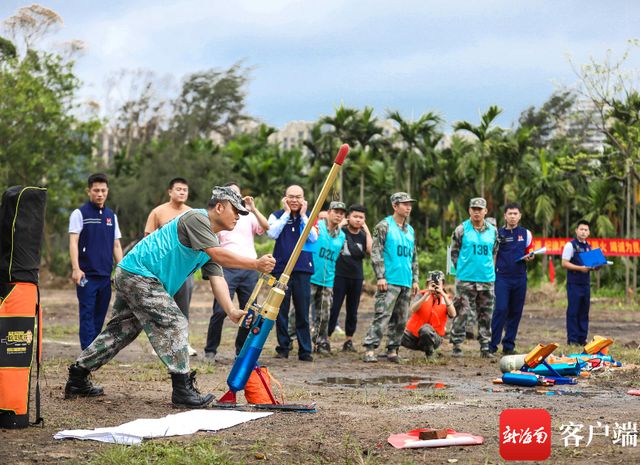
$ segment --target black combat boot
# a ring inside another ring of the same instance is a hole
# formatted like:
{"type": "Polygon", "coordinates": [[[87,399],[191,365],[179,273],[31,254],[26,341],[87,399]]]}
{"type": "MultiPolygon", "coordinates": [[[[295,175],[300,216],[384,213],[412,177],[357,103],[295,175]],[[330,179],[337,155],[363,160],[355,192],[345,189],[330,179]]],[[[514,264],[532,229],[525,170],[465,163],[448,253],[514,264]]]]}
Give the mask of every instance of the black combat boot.
{"type": "Polygon", "coordinates": [[[191,373],[185,374],[171,374],[173,390],[172,397],[173,406],[179,408],[205,408],[214,398],[212,394],[201,395],[195,385],[195,378],[196,372],[192,371],[191,373]]]}
{"type": "Polygon", "coordinates": [[[92,397],[104,395],[104,391],[101,386],[95,385],[90,381],[91,372],[75,363],[68,367],[69,377],[65,387],[65,399],[68,399],[78,397],[92,397]]]}

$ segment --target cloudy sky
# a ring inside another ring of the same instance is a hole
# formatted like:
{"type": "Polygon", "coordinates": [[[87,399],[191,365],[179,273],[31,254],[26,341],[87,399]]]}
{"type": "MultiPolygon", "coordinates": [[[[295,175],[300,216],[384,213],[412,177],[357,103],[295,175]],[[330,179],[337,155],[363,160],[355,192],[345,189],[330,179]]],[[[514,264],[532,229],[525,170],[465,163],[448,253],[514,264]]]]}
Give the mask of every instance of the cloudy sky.
{"type": "MultiPolygon", "coordinates": [[[[240,60],[253,69],[248,90],[248,112],[275,126],[297,119],[313,120],[332,111],[342,102],[351,107],[373,106],[380,117],[390,108],[412,118],[426,111],[437,111],[449,122],[465,119],[477,122],[479,113],[494,103],[505,109],[499,123],[508,127],[529,105],[539,105],[560,85],[570,85],[576,81],[568,59],[584,64],[591,56],[601,61],[608,49],[624,52],[627,39],[639,37],[640,2],[580,0],[562,1],[465,0],[431,1],[334,0],[316,1],[273,0],[127,0],[43,0],[41,4],[58,12],[66,25],[56,36],[56,40],[81,39],[87,47],[76,68],[85,85],[82,95],[104,101],[105,79],[121,69],[148,69],[160,76],[172,76],[175,82],[192,71],[227,67],[240,60]]],[[[0,18],[4,19],[29,2],[0,0],[0,18]]],[[[632,63],[640,65],[636,52],[632,63]]]]}

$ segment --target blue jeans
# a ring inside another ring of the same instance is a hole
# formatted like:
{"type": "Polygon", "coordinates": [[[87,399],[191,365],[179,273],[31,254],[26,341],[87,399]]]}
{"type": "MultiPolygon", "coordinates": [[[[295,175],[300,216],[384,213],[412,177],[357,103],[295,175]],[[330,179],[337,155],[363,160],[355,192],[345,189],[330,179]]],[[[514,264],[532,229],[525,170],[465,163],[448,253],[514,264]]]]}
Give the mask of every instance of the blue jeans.
{"type": "MultiPolygon", "coordinates": [[[[238,298],[239,308],[243,310],[258,280],[258,273],[254,270],[223,268],[224,276],[228,286],[231,300],[237,292],[238,298]]],[[[223,324],[226,314],[217,301],[214,301],[213,309],[213,313],[210,319],[207,335],[207,340],[204,352],[216,354],[220,344],[223,324]]],[[[240,351],[248,334],[247,328],[239,328],[235,342],[236,356],[240,351]]]]}
{"type": "MultiPolygon", "coordinates": [[[[296,329],[296,335],[299,347],[298,352],[298,356],[310,354],[312,350],[309,323],[310,287],[310,280],[311,274],[293,271],[291,275],[286,293],[280,308],[276,322],[278,344],[276,351],[283,354],[288,354],[291,342],[288,331],[289,309],[292,299],[295,313],[296,329]]],[[[274,276],[279,279],[280,274],[274,276]]]]}
{"type": "Polygon", "coordinates": [[[515,349],[515,341],[524,306],[526,294],[527,284],[526,276],[520,277],[506,277],[498,275],[495,282],[495,308],[492,316],[491,327],[492,332],[490,346],[490,350],[496,352],[502,338],[502,346],[504,351],[515,349]],[[505,334],[503,339],[503,329],[505,334]]]}
{"type": "Polygon", "coordinates": [[[109,276],[86,276],[87,282],[84,287],[78,286],[76,287],[79,304],[79,335],[82,351],[89,346],[101,331],[108,309],[111,297],[111,282],[109,276]]]}

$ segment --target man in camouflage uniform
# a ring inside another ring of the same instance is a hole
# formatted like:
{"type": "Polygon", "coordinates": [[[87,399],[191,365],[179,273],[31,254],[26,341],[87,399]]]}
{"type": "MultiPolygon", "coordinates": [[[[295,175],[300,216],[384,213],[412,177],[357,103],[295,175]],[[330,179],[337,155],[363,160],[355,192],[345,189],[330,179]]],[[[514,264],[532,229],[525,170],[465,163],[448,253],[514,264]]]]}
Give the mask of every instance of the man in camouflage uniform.
{"type": "Polygon", "coordinates": [[[244,313],[233,306],[220,266],[239,268],[255,269],[262,272],[271,272],[276,262],[270,254],[257,259],[243,257],[220,247],[215,232],[233,229],[240,215],[249,213],[240,197],[232,188],[216,186],[206,209],[195,209],[184,213],[140,241],[119,264],[115,279],[116,295],[112,318],[99,336],[86,348],[69,368],[69,377],[65,389],[65,398],[98,396],[103,394],[102,387],[92,384],[89,378],[90,374],[112,359],[118,352],[129,344],[144,330],[156,353],[167,367],[172,379],[172,402],[174,406],[192,408],[204,407],[214,399],[211,394],[201,395],[194,386],[195,373],[190,373],[187,334],[188,322],[172,297],[181,287],[189,275],[199,268],[207,272],[213,293],[231,320],[237,323],[244,313]]]}
{"type": "Polygon", "coordinates": [[[475,312],[477,316],[478,328],[478,338],[482,357],[489,358],[495,358],[489,348],[491,336],[491,320],[494,302],[495,260],[497,249],[497,229],[484,219],[487,211],[485,198],[474,198],[470,200],[469,211],[470,218],[457,227],[452,235],[451,244],[451,257],[453,264],[456,268],[456,291],[455,304],[457,315],[452,324],[450,339],[453,345],[453,357],[462,357],[461,345],[464,341],[467,318],[470,312],[475,312]]]}
{"type": "Polygon", "coordinates": [[[328,334],[329,318],[333,297],[333,288],[336,262],[345,241],[345,234],[340,227],[346,211],[346,205],[340,201],[332,201],[330,205],[326,218],[318,221],[318,239],[316,243],[316,248],[313,254],[314,273],[311,277],[311,301],[315,318],[314,324],[315,328],[313,335],[314,348],[316,353],[325,354],[331,351],[328,334]]]}
{"type": "Polygon", "coordinates": [[[408,193],[398,192],[390,197],[394,213],[378,223],[373,231],[372,262],[377,279],[377,291],[375,295],[374,318],[363,341],[366,352],[363,358],[364,362],[377,362],[375,351],[380,344],[385,328],[387,335],[387,358],[390,362],[399,363],[398,351],[407,319],[410,300],[418,293],[418,263],[413,229],[407,222],[414,201],[408,193]]]}

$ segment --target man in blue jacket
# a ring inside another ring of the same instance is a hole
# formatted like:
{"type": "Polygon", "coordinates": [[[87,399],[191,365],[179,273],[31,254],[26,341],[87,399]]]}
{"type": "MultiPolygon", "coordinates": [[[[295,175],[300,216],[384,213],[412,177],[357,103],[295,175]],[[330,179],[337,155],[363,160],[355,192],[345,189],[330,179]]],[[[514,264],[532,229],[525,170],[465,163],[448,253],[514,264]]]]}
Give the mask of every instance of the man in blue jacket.
{"type": "MultiPolygon", "coordinates": [[[[313,361],[309,321],[310,289],[310,278],[314,271],[312,252],[312,244],[316,242],[318,238],[317,228],[313,227],[291,274],[287,289],[276,322],[278,345],[276,349],[278,358],[287,359],[290,351],[291,341],[288,331],[289,314],[290,304],[292,299],[295,313],[296,329],[296,335],[298,342],[298,360],[308,362],[313,361]]],[[[308,221],[307,212],[307,203],[304,197],[304,190],[299,185],[290,185],[285,192],[285,196],[282,200],[283,208],[271,214],[268,220],[269,228],[267,235],[276,241],[273,254],[276,263],[273,273],[274,277],[279,278],[283,271],[304,228],[308,221]]]]}
{"type": "Polygon", "coordinates": [[[562,257],[562,265],[567,271],[566,287],[568,304],[566,314],[567,344],[586,345],[588,332],[590,303],[590,274],[591,268],[583,264],[580,254],[591,250],[591,246],[587,241],[590,234],[590,223],[585,220],[580,220],[575,230],[575,238],[564,246],[562,257]]]}
{"type": "Polygon", "coordinates": [[[104,390],[89,381],[90,373],[98,369],[134,340],[144,330],[156,353],[171,374],[173,388],[172,402],[175,407],[194,408],[204,407],[213,400],[212,394],[202,395],[195,387],[195,372],[189,371],[188,336],[188,321],[172,298],[190,274],[202,267],[208,276],[213,294],[233,322],[238,323],[244,312],[234,307],[220,266],[253,269],[263,272],[270,272],[276,262],[270,254],[257,259],[240,256],[220,247],[216,235],[220,231],[233,229],[239,217],[248,213],[239,194],[227,187],[215,187],[206,209],[193,209],[179,216],[143,239],[126,255],[117,268],[115,282],[117,292],[113,309],[113,316],[102,333],[86,348],[69,368],[69,376],[65,389],[65,398],[100,396],[104,390]]]}
{"type": "Polygon", "coordinates": [[[105,205],[109,190],[107,176],[100,173],[89,175],[87,192],[89,199],[85,204],[71,213],[69,224],[69,249],[72,268],[72,279],[75,284],[79,303],[79,333],[81,349],[88,347],[102,329],[111,298],[111,275],[114,264],[116,265],[122,260],[123,254],[120,242],[121,235],[116,214],[105,205]]]}
{"type": "Polygon", "coordinates": [[[515,354],[515,341],[525,301],[527,285],[527,275],[526,262],[534,259],[534,255],[527,255],[531,251],[532,239],[532,233],[518,224],[522,216],[520,203],[508,203],[504,208],[505,225],[498,230],[498,250],[496,259],[495,304],[491,322],[491,341],[489,347],[492,353],[496,353],[502,338],[503,354],[508,355],[515,354]],[[503,329],[505,334],[503,339],[503,329]]]}

